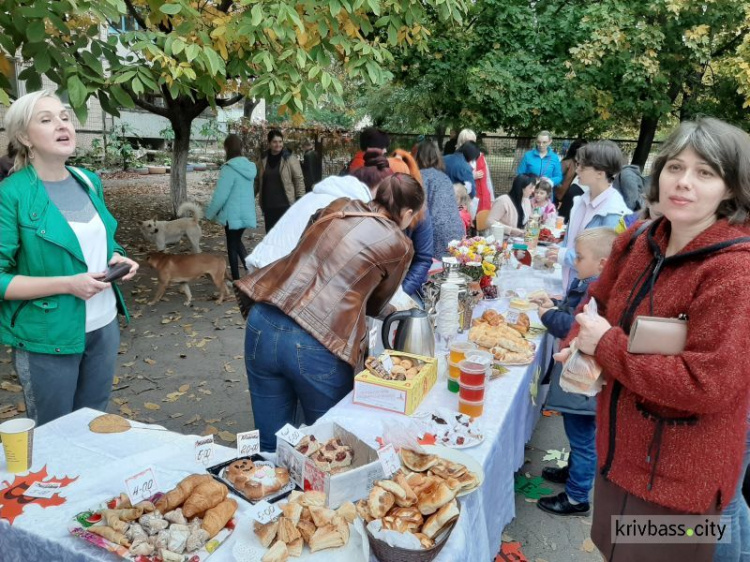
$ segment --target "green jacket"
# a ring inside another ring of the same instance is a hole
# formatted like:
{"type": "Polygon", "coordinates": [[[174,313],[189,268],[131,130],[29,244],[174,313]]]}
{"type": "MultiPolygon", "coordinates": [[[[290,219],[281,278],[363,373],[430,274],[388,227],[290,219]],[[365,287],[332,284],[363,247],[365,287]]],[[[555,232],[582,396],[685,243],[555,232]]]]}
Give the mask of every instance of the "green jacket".
{"type": "MultiPolygon", "coordinates": [[[[8,285],[15,275],[44,277],[53,276],[70,276],[88,271],[77,237],[55,205],[51,204],[44,186],[32,166],[27,166],[9,177],[0,184],[0,343],[38,353],[59,354],[76,354],[85,351],[85,301],[69,294],[59,294],[28,301],[4,300],[8,285]]],[[[125,251],[114,239],[117,223],[104,204],[102,185],[98,177],[90,172],[68,167],[72,175],[86,189],[107,231],[107,260],[111,259],[113,251],[125,256],[125,251]],[[92,183],[93,189],[88,186],[82,174],[92,183]]],[[[118,310],[129,320],[123,297],[118,287],[114,285],[118,310]]]]}

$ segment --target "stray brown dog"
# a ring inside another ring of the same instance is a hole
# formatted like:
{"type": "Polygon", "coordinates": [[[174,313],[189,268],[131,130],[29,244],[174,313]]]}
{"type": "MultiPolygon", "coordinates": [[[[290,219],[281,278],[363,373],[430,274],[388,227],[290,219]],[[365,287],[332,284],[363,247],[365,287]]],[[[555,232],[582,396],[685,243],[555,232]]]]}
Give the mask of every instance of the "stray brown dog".
{"type": "Polygon", "coordinates": [[[230,291],[225,282],[228,278],[226,270],[226,260],[222,257],[204,253],[194,254],[167,254],[160,252],[148,253],[146,262],[157,271],[159,282],[154,298],[148,304],[153,305],[161,299],[170,283],[181,283],[181,288],[187,298],[185,305],[191,306],[192,296],[188,283],[208,274],[219,291],[218,304],[222,303],[225,296],[230,296],[230,291]]]}

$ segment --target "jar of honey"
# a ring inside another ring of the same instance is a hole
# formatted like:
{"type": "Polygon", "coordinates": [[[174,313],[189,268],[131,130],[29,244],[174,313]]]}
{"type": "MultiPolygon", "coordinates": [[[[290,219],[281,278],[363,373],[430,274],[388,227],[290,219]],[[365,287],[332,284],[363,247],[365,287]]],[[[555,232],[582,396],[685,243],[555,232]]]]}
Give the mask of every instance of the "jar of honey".
{"type": "Polygon", "coordinates": [[[460,413],[476,418],[481,416],[483,414],[484,400],[480,401],[473,401],[465,400],[459,397],[459,405],[458,409],[460,413]]]}

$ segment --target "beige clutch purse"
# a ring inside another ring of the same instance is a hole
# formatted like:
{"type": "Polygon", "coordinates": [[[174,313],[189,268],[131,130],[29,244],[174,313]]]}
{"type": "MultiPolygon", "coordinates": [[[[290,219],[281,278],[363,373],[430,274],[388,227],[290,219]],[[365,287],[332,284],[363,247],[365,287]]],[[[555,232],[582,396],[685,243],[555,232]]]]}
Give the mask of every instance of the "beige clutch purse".
{"type": "Polygon", "coordinates": [[[684,350],[687,336],[687,320],[679,318],[667,318],[644,316],[638,316],[632,326],[628,343],[628,353],[638,354],[678,355],[684,350]]]}

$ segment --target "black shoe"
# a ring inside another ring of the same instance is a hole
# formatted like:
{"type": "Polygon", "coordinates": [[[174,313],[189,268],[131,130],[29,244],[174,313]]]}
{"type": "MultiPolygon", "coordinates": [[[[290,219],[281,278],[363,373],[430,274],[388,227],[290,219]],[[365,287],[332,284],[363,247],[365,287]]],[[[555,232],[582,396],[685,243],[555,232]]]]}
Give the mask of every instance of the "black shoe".
{"type": "Polygon", "coordinates": [[[547,467],[543,469],[542,473],[542,477],[546,480],[554,483],[563,484],[567,482],[569,475],[569,466],[567,465],[562,468],[551,467],[547,467]]]}
{"type": "Polygon", "coordinates": [[[566,492],[562,492],[556,496],[551,496],[542,498],[537,502],[538,507],[544,511],[557,515],[580,515],[578,516],[588,515],[590,508],[589,502],[581,503],[574,505],[569,502],[566,492]]]}

